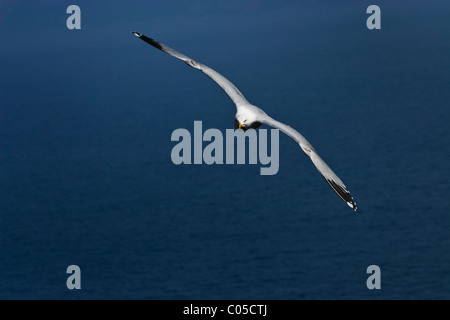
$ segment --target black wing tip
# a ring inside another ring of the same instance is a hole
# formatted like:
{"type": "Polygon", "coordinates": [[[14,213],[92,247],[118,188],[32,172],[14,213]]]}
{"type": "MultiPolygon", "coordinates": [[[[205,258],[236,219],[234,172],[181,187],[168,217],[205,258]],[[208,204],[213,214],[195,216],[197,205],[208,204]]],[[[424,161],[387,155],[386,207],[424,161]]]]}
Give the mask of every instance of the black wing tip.
{"type": "Polygon", "coordinates": [[[357,209],[357,206],[353,198],[350,193],[346,188],[342,186],[337,184],[335,181],[331,180],[325,179],[332,188],[339,196],[340,198],[346,202],[348,206],[354,210],[356,213],[357,209]]]}
{"type": "Polygon", "coordinates": [[[134,31],[132,31],[133,34],[142,40],[156,48],[160,50],[164,51],[162,46],[159,42],[144,35],[134,31]]]}
{"type": "Polygon", "coordinates": [[[357,206],[355,202],[353,201],[353,197],[351,202],[347,202],[347,203],[349,206],[350,207],[356,212],[357,212],[357,206]]]}

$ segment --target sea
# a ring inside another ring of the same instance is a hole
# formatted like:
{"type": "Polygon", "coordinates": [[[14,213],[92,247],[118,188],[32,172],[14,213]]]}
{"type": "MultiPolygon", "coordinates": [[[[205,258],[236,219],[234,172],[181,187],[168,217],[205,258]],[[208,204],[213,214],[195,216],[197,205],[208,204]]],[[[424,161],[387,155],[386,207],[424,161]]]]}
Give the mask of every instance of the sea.
{"type": "Polygon", "coordinates": [[[67,29],[69,1],[12,1],[0,3],[0,300],[31,299],[225,300],[347,300],[450,299],[450,85],[450,3],[446,1],[378,1],[382,29],[369,29],[367,8],[374,3],[366,1],[167,1],[78,1],[82,29],[67,29]],[[143,33],[220,72],[237,86],[250,102],[302,133],[347,186],[359,207],[355,213],[334,193],[296,143],[280,132],[278,174],[261,176],[259,164],[174,164],[171,158],[173,131],[181,128],[193,133],[194,121],[202,121],[203,129],[215,128],[223,132],[234,127],[235,106],[222,89],[202,73],[137,39],[130,31],[143,33]],[[68,266],[79,266],[80,290],[68,288],[68,266]],[[380,288],[369,288],[374,277],[380,288]],[[370,267],[377,266],[379,271],[372,275],[370,267]]]}

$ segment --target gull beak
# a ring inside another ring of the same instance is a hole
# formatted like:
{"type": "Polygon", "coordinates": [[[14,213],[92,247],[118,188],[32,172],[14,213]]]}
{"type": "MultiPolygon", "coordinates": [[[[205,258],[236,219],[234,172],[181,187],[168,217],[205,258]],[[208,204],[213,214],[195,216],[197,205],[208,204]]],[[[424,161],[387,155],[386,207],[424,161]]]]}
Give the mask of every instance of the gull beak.
{"type": "Polygon", "coordinates": [[[237,129],[241,129],[243,127],[241,123],[236,119],[234,121],[234,128],[237,129]]]}

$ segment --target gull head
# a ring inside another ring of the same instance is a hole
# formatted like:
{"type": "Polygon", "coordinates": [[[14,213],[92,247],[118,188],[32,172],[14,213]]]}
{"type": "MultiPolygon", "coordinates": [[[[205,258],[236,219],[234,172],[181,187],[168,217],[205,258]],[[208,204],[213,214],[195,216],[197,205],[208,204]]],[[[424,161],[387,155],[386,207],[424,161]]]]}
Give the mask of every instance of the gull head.
{"type": "Polygon", "coordinates": [[[237,129],[243,129],[241,130],[246,131],[249,129],[255,129],[262,125],[261,124],[257,119],[256,115],[254,113],[250,112],[238,112],[235,117],[234,123],[234,127],[237,129]]]}

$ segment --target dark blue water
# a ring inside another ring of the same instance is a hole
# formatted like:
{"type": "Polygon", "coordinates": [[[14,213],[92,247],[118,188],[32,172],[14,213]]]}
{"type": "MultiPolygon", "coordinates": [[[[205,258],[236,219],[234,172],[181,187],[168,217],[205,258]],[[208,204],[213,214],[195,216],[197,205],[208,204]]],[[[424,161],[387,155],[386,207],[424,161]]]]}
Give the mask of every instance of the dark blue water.
{"type": "Polygon", "coordinates": [[[0,4],[0,299],[429,299],[450,299],[449,143],[450,139],[450,7],[448,1],[377,1],[382,11],[382,30],[368,31],[365,11],[370,2],[352,1],[338,5],[330,1],[278,2],[243,1],[211,2],[107,2],[77,1],[82,10],[82,30],[66,29],[66,7],[72,3],[61,1],[35,2],[18,1],[0,4]],[[348,186],[360,207],[356,215],[334,193],[290,138],[280,135],[280,170],[276,176],[259,176],[259,165],[174,165],[171,161],[171,133],[179,127],[193,131],[194,120],[202,120],[204,128],[232,129],[235,109],[225,93],[204,75],[141,42],[130,33],[132,29],[154,37],[223,73],[256,105],[302,132],[348,186]],[[82,269],[82,290],[74,292],[66,289],[66,268],[74,263],[82,269]],[[381,267],[381,290],[367,290],[367,267],[374,264],[381,267]]]}

